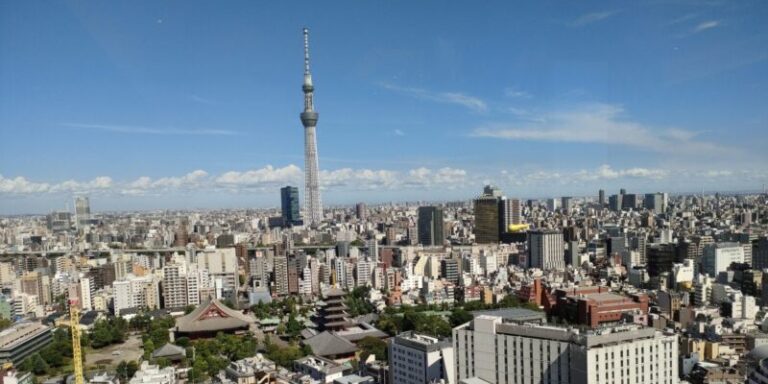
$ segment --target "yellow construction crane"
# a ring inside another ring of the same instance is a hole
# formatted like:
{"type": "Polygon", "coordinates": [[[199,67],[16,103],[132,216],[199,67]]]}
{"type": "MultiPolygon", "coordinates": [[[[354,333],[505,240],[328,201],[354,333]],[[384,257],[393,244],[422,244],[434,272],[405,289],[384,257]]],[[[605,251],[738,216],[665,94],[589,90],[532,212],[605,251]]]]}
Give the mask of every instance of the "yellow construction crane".
{"type": "Polygon", "coordinates": [[[83,366],[80,337],[79,317],[79,308],[78,310],[79,301],[76,297],[69,300],[70,312],[70,329],[72,337],[73,359],[73,364],[75,384],[84,384],[83,366]]]}

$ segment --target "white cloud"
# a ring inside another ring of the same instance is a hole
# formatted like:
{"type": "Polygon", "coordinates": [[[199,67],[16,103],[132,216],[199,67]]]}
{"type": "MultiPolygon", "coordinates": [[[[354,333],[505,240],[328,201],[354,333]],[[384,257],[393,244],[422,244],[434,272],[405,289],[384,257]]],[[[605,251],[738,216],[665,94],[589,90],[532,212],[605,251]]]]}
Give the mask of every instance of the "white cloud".
{"type": "Polygon", "coordinates": [[[624,109],[616,105],[594,103],[567,110],[557,110],[540,118],[533,118],[530,122],[517,124],[490,124],[474,129],[471,135],[475,137],[483,137],[516,140],[609,144],[617,144],[651,151],[702,156],[707,155],[731,153],[730,149],[722,145],[698,140],[696,132],[675,128],[657,128],[629,120],[623,117],[624,109]]]}
{"type": "Polygon", "coordinates": [[[51,187],[49,192],[53,193],[62,192],[96,192],[102,190],[107,190],[113,187],[113,181],[111,177],[101,176],[93,179],[92,181],[80,182],[73,180],[69,180],[56,184],[51,187]]]}
{"type": "Polygon", "coordinates": [[[344,168],[331,171],[321,171],[320,176],[320,180],[321,186],[325,188],[336,187],[349,187],[355,189],[391,188],[398,183],[397,172],[386,170],[379,170],[361,169],[357,170],[349,168],[344,168]]]}
{"type": "Polygon", "coordinates": [[[511,88],[506,88],[504,91],[505,96],[515,98],[526,98],[524,99],[532,98],[531,94],[525,91],[510,87],[511,88]]]}
{"type": "Polygon", "coordinates": [[[256,186],[273,185],[285,183],[297,182],[302,179],[303,173],[301,169],[295,165],[292,164],[281,168],[275,168],[270,165],[261,168],[243,172],[235,171],[229,171],[216,178],[216,183],[228,186],[256,186]]]}
{"type": "Polygon", "coordinates": [[[716,20],[708,20],[710,21],[705,21],[698,24],[692,31],[692,33],[697,33],[710,29],[715,28],[721,25],[721,22],[716,20]]]}
{"type": "Polygon", "coordinates": [[[385,89],[397,92],[419,99],[432,101],[441,103],[456,104],[476,112],[484,112],[488,110],[488,106],[482,99],[457,92],[433,92],[420,88],[402,87],[386,83],[382,83],[379,85],[385,89]]]}
{"type": "Polygon", "coordinates": [[[405,135],[404,131],[403,131],[399,129],[395,129],[394,132],[395,135],[398,136],[405,136],[405,135]]]}
{"type": "Polygon", "coordinates": [[[601,11],[584,14],[569,24],[572,26],[579,27],[594,23],[608,18],[617,13],[616,11],[601,11]]]}
{"type": "Polygon", "coordinates": [[[32,182],[23,177],[19,176],[11,179],[0,176],[0,193],[7,194],[30,194],[47,192],[50,188],[50,185],[46,183],[38,183],[32,182]]]}

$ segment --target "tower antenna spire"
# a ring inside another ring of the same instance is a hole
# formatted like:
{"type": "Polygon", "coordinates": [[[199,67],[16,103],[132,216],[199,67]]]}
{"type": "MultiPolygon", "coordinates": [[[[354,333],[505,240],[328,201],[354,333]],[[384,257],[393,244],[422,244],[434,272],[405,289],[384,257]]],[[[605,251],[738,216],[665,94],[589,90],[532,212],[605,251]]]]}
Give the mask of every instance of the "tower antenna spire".
{"type": "Polygon", "coordinates": [[[310,75],[310,67],[309,62],[310,64],[309,51],[309,32],[308,28],[303,28],[304,46],[304,60],[305,68],[304,74],[306,75],[310,75]]]}

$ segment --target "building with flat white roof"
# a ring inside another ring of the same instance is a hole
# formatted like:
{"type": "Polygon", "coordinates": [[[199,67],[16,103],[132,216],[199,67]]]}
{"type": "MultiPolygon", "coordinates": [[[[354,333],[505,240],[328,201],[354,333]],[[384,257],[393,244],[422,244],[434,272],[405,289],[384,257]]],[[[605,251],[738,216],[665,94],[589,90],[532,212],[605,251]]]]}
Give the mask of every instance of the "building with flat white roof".
{"type": "Polygon", "coordinates": [[[320,383],[332,383],[343,376],[344,367],[342,365],[331,360],[316,356],[310,355],[294,361],[294,367],[296,371],[309,375],[314,380],[320,383]]]}
{"type": "Polygon", "coordinates": [[[676,335],[661,333],[652,328],[630,325],[607,327],[583,332],[570,328],[537,324],[522,324],[505,322],[502,317],[479,315],[471,322],[455,328],[453,332],[453,340],[456,359],[456,381],[461,382],[471,382],[476,379],[496,384],[531,384],[544,382],[554,384],[577,383],[603,384],[614,383],[636,384],[645,383],[678,383],[678,347],[676,335]]]}
{"type": "Polygon", "coordinates": [[[52,340],[51,328],[39,322],[26,322],[15,324],[10,327],[0,331],[0,364],[10,362],[16,366],[29,356],[48,345],[52,340]]]}
{"type": "Polygon", "coordinates": [[[391,384],[420,384],[438,382],[449,384],[455,383],[454,366],[454,353],[450,340],[442,340],[432,337],[411,332],[404,332],[391,339],[389,345],[390,379],[391,384]]]}
{"type": "Polygon", "coordinates": [[[152,365],[145,361],[141,364],[140,368],[130,380],[128,384],[175,384],[176,382],[175,368],[171,367],[161,368],[157,365],[152,365]]]}

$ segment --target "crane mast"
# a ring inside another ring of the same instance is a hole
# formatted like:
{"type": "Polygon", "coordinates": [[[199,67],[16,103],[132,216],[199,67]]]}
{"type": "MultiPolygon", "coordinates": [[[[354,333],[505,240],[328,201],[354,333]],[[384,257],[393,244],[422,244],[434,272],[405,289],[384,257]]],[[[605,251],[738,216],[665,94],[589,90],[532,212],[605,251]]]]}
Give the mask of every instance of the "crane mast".
{"type": "Polygon", "coordinates": [[[70,330],[72,337],[73,359],[73,367],[75,384],[84,384],[83,365],[80,336],[79,319],[80,315],[78,307],[78,298],[72,298],[69,300],[70,314],[70,330]]]}

